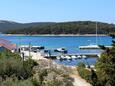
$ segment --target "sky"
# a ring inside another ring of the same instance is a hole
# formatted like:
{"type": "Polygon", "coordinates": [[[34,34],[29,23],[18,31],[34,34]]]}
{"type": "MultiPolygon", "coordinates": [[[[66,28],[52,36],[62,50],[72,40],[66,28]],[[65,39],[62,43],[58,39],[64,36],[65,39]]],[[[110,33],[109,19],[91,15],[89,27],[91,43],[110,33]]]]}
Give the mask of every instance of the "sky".
{"type": "Polygon", "coordinates": [[[94,21],[98,21],[110,23],[115,23],[115,0],[0,0],[0,20],[7,20],[19,22],[25,23],[28,22],[57,22],[74,21],[85,21],[89,20],[94,21]]]}

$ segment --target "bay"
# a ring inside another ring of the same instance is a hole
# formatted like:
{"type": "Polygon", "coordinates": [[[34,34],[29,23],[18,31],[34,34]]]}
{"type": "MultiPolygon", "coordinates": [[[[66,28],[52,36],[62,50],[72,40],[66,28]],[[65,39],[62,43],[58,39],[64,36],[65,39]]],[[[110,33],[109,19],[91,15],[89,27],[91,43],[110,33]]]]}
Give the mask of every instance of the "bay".
{"type": "MultiPolygon", "coordinates": [[[[47,49],[53,50],[54,49],[62,47],[66,48],[68,51],[68,53],[74,53],[81,52],[79,49],[78,47],[80,46],[92,44],[96,43],[96,37],[94,36],[7,36],[3,35],[1,36],[0,37],[1,38],[3,38],[9,40],[13,43],[17,44],[18,45],[29,45],[27,44],[31,43],[31,45],[36,45],[43,46],[47,49]]],[[[59,63],[60,64],[68,65],[73,66],[77,65],[80,62],[88,63],[87,62],[91,65],[95,64],[97,59],[95,58],[88,58],[87,61],[83,59],[77,60],[66,61],[62,61],[56,60],[55,62],[59,63]]],[[[99,36],[97,37],[98,43],[98,45],[103,45],[110,46],[111,44],[112,38],[108,36],[99,36]]],[[[89,52],[89,51],[85,50],[85,51],[81,51],[83,52],[89,52]]],[[[90,52],[96,52],[95,50],[93,51],[93,50],[91,51],[90,52]]]]}

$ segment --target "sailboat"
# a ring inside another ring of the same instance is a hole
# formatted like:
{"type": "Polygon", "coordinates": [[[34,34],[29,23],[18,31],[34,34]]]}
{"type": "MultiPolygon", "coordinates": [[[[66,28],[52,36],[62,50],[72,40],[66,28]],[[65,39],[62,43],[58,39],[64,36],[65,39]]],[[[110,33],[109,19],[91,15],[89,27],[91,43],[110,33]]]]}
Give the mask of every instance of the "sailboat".
{"type": "Polygon", "coordinates": [[[100,47],[96,44],[98,43],[97,36],[97,21],[96,23],[96,36],[95,34],[96,38],[96,43],[94,44],[90,44],[86,46],[79,46],[79,49],[99,49],[100,47]]]}

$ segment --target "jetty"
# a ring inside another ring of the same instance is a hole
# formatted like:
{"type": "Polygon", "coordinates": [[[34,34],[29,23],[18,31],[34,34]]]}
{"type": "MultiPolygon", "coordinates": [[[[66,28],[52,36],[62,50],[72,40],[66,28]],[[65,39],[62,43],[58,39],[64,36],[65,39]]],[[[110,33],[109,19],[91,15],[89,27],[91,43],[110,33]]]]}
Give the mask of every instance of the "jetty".
{"type": "MultiPolygon", "coordinates": [[[[76,53],[72,53],[68,52],[66,53],[62,52],[64,53],[58,51],[57,53],[54,48],[54,50],[46,50],[45,47],[41,46],[32,46],[26,45],[22,45],[20,46],[19,46],[21,57],[24,57],[26,60],[29,56],[30,57],[35,60],[44,59],[44,58],[47,59],[45,58],[50,59],[62,59],[66,60],[79,59],[84,58],[85,59],[91,57],[99,57],[102,51],[100,52],[101,51],[89,50],[84,50],[76,51],[76,53]]],[[[60,49],[58,50],[63,50],[64,52],[65,49],[58,48],[60,49]]]]}
{"type": "MultiPolygon", "coordinates": [[[[79,46],[79,49],[99,49],[101,48],[97,45],[90,45],[86,46],[79,46]]],[[[106,46],[104,47],[110,48],[113,46],[106,46]]]]}
{"type": "Polygon", "coordinates": [[[42,55],[46,58],[53,59],[65,59],[63,60],[70,59],[68,60],[75,59],[87,58],[92,57],[100,57],[100,55],[102,51],[100,52],[101,51],[97,52],[83,52],[69,53],[65,54],[57,53],[44,53],[44,55],[42,55]]]}

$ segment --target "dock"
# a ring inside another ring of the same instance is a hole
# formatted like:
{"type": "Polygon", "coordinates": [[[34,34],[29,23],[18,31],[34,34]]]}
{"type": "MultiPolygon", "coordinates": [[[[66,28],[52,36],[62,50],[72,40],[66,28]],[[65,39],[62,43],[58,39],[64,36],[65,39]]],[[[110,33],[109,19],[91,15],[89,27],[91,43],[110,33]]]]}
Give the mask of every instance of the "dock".
{"type": "Polygon", "coordinates": [[[78,53],[74,53],[60,54],[61,53],[57,54],[47,54],[49,53],[45,54],[44,52],[44,57],[50,59],[76,59],[83,58],[96,57],[100,57],[101,52],[76,52],[78,53]]]}
{"type": "MultiPolygon", "coordinates": [[[[86,46],[79,46],[79,49],[99,49],[101,48],[97,45],[90,45],[86,46]]],[[[106,46],[104,47],[110,48],[113,46],[106,46]]]]}
{"type": "Polygon", "coordinates": [[[61,58],[65,59],[69,59],[84,58],[95,57],[99,57],[102,52],[102,51],[97,50],[99,51],[91,50],[84,50],[76,51],[76,53],[72,53],[68,52],[69,53],[56,52],[53,50],[45,50],[43,47],[42,50],[40,46],[20,46],[21,51],[20,49],[21,52],[19,52],[24,54],[22,57],[26,58],[25,59],[29,57],[30,57],[35,60],[44,59],[44,58],[47,59],[45,58],[50,59],[60,59],[61,58]]]}

